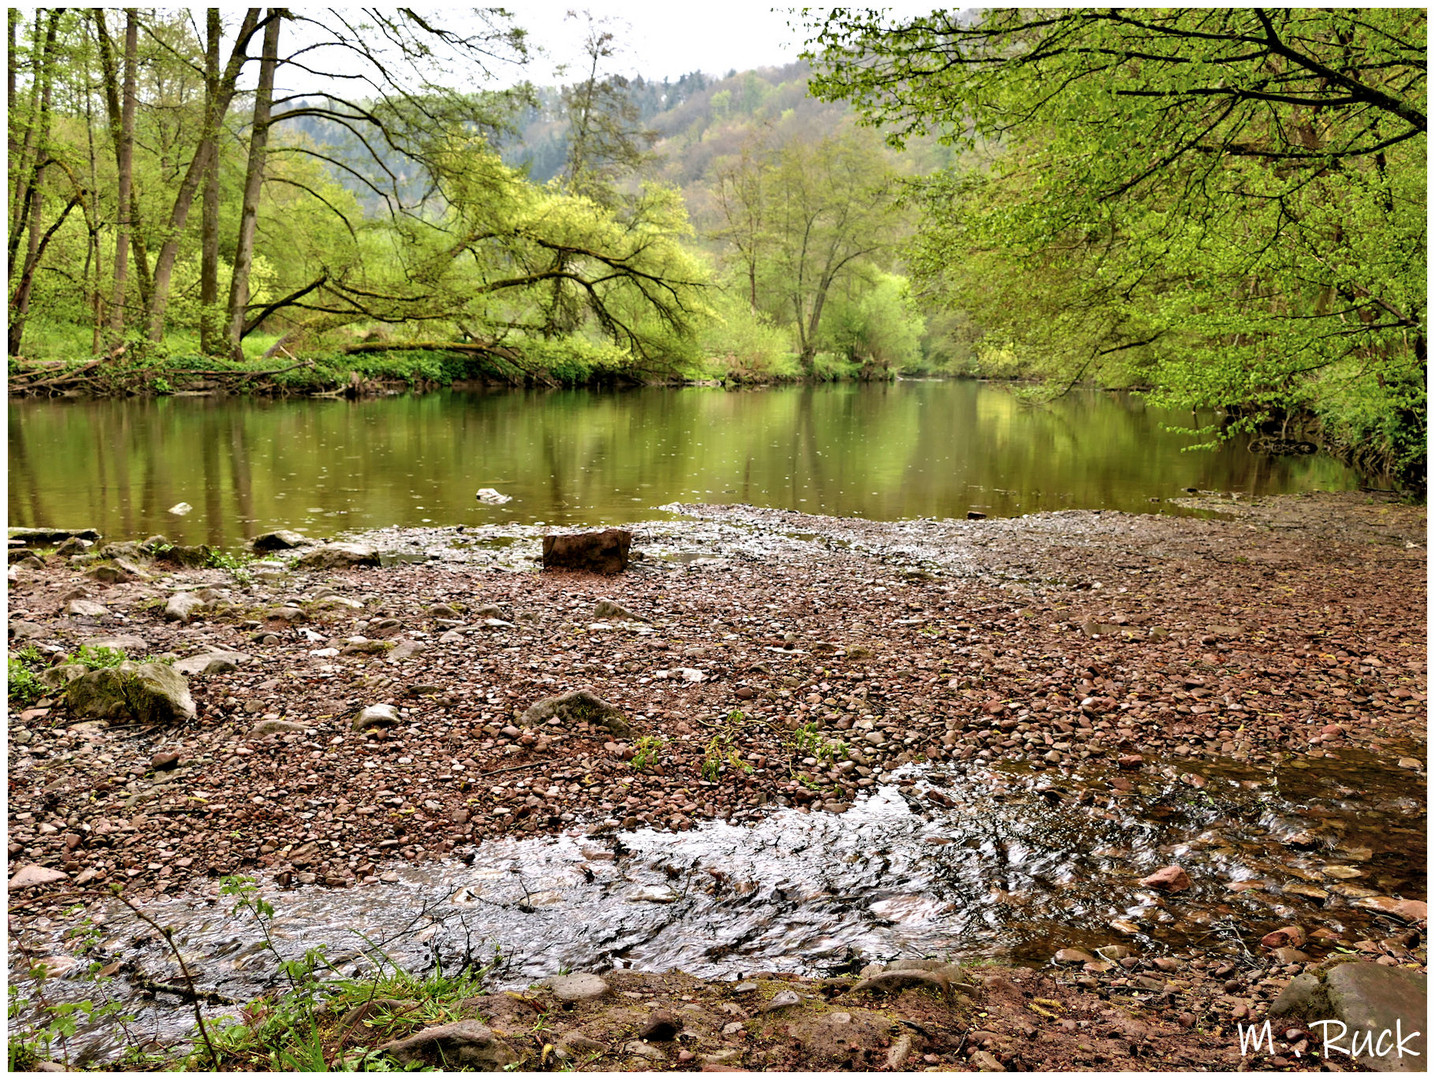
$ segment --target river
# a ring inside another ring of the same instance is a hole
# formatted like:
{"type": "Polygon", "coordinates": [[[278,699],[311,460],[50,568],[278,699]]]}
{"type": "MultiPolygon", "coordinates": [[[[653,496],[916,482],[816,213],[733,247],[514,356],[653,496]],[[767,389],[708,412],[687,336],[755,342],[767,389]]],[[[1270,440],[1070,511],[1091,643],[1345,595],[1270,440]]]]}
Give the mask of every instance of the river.
{"type": "Polygon", "coordinates": [[[1153,512],[1187,488],[1266,494],[1355,488],[1356,474],[1325,455],[1274,458],[1250,453],[1241,440],[1216,450],[1186,450],[1195,439],[1166,429],[1193,421],[1191,414],[1154,409],[1132,394],[1081,390],[1045,406],[1024,404],[1008,386],[963,380],[732,391],[707,387],[618,391],[556,390],[454,391],[361,401],[204,398],[80,401],[12,401],[9,410],[9,521],[12,526],[94,527],[115,540],[161,533],[174,541],[234,548],[261,531],[288,526],[319,536],[392,525],[613,524],[664,516],[657,508],[672,502],[735,503],[884,520],[924,517],[1007,516],[1076,507],[1153,512]],[[475,499],[479,488],[492,488],[511,501],[493,506],[475,499]]]}

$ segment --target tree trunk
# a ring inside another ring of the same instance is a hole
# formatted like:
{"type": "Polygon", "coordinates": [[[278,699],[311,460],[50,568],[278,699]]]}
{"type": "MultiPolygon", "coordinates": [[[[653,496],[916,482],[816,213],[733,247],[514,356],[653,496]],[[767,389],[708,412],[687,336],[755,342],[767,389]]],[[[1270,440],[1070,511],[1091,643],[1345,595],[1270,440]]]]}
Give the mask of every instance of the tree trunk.
{"type": "MultiPolygon", "coordinates": [[[[201,220],[200,313],[200,351],[206,355],[219,355],[221,348],[220,318],[217,307],[219,292],[218,250],[219,246],[219,205],[220,199],[217,137],[211,144],[203,191],[201,220]]],[[[205,58],[206,100],[217,100],[219,93],[219,64],[221,27],[219,10],[211,7],[207,12],[207,44],[205,58]]]]}
{"type": "MultiPolygon", "coordinates": [[[[20,10],[11,7],[8,11],[7,93],[7,102],[14,102],[16,94],[17,71],[16,56],[16,31],[21,19],[20,10]]],[[[8,131],[8,155],[12,161],[16,159],[18,150],[14,129],[8,131]]]]}
{"type": "Polygon", "coordinates": [[[102,351],[105,321],[104,276],[100,239],[101,226],[97,196],[99,184],[92,95],[86,94],[84,101],[89,172],[87,189],[91,194],[84,207],[88,240],[84,279],[88,293],[88,302],[92,316],[92,354],[98,355],[102,351]]]}
{"type": "Polygon", "coordinates": [[[48,13],[49,25],[43,47],[32,49],[32,72],[29,106],[24,122],[24,134],[18,157],[11,150],[9,165],[14,181],[7,252],[12,274],[18,257],[20,243],[30,218],[30,202],[37,188],[36,168],[43,152],[42,145],[48,136],[42,137],[41,128],[48,128],[48,94],[50,82],[50,60],[58,27],[58,11],[37,11],[34,37],[39,41],[43,22],[48,13]]]}
{"type": "Polygon", "coordinates": [[[239,73],[247,58],[247,46],[257,28],[259,8],[246,10],[234,45],[219,84],[219,94],[211,100],[207,94],[205,114],[201,139],[176,193],[163,243],[156,259],[146,315],[149,340],[156,343],[162,340],[172,274],[187,218],[212,153],[217,153],[218,131],[234,94],[239,73]]]}
{"type": "Polygon", "coordinates": [[[116,345],[123,336],[125,325],[125,308],[132,206],[133,149],[136,107],[138,10],[126,8],[126,22],[123,87],[120,121],[120,137],[117,148],[118,184],[118,212],[115,263],[110,315],[110,331],[116,345]]]}
{"type": "MultiPolygon", "coordinates": [[[[12,228],[10,244],[10,268],[13,275],[21,230],[28,228],[28,245],[19,281],[12,293],[7,339],[8,356],[20,356],[35,270],[53,230],[42,238],[43,212],[43,185],[48,159],[49,117],[52,95],[53,56],[60,11],[51,8],[43,51],[36,56],[36,78],[39,85],[38,114],[32,114],[26,138],[27,147],[33,147],[34,164],[29,169],[28,188],[23,197],[24,215],[12,228]]],[[[60,218],[61,222],[75,204],[73,198],[60,218]]],[[[37,12],[37,30],[40,16],[37,12]]]]}
{"type": "Polygon", "coordinates": [[[240,225],[232,273],[228,308],[229,318],[227,345],[234,360],[243,360],[242,339],[245,333],[245,317],[250,295],[249,282],[252,265],[259,199],[262,191],[279,38],[282,21],[276,9],[269,9],[268,21],[265,27],[258,83],[256,94],[240,225]]]}

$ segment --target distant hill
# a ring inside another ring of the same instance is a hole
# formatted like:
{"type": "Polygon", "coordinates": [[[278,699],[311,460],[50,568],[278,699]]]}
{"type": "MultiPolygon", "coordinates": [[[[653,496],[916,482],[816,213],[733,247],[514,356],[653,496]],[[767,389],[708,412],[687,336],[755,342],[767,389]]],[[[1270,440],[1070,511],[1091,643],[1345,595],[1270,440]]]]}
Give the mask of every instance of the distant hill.
{"type": "MultiPolygon", "coordinates": [[[[835,132],[852,119],[846,103],[826,104],[807,94],[808,64],[796,62],[780,67],[759,68],[718,78],[695,71],[675,81],[648,81],[638,75],[625,86],[644,127],[657,133],[653,149],[659,159],[656,171],[661,178],[684,188],[707,175],[713,159],[737,152],[745,141],[762,129],[790,123],[812,138],[835,132]]],[[[567,120],[561,109],[561,90],[555,86],[537,89],[538,104],[519,115],[519,135],[503,138],[500,149],[508,163],[527,167],[532,180],[543,183],[560,172],[567,155],[567,120]]]]}
{"type": "MultiPolygon", "coordinates": [[[[720,78],[696,71],[673,80],[651,81],[637,75],[622,86],[636,110],[640,127],[655,134],[645,175],[674,185],[683,191],[693,218],[701,229],[709,217],[709,190],[714,163],[760,138],[778,142],[790,139],[814,140],[836,134],[856,122],[846,102],[821,103],[807,93],[808,64],[799,62],[732,73],[720,78]]],[[[533,102],[516,111],[512,132],[485,131],[508,164],[526,169],[533,182],[545,183],[561,172],[568,155],[568,119],[563,108],[561,87],[533,87],[533,102]]],[[[283,125],[287,136],[303,138],[326,148],[332,159],[349,165],[354,172],[331,165],[331,175],[354,194],[369,214],[383,211],[384,202],[355,172],[387,181],[349,129],[321,118],[303,116],[283,125]]],[[[429,194],[418,166],[375,141],[370,144],[380,151],[384,167],[396,180],[406,204],[429,194]]],[[[950,162],[951,152],[930,139],[914,143],[902,157],[906,171],[925,174],[950,162]]]]}

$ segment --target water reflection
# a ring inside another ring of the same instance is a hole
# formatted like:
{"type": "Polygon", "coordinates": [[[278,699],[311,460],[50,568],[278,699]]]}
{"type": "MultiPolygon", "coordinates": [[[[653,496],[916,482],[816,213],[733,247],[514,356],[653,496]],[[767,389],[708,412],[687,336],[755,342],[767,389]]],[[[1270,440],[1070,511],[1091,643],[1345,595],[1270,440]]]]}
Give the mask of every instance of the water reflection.
{"type": "Polygon", "coordinates": [[[206,399],[76,402],[14,401],[9,408],[10,524],[97,528],[110,537],[136,537],[159,531],[177,541],[232,546],[265,529],[297,526],[317,536],[388,525],[525,523],[600,524],[648,518],[666,502],[732,502],[879,519],[964,516],[971,509],[996,517],[1072,507],[1150,511],[1186,487],[1257,494],[1354,487],[1356,476],[1328,457],[1265,459],[1234,445],[1215,451],[1182,451],[1189,439],[1163,430],[1163,424],[1187,422],[1190,416],[1151,409],[1130,395],[1084,391],[1045,406],[1025,406],[1006,389],[970,381],[805,387],[737,392],[706,388],[599,393],[580,390],[459,392],[356,402],[206,399]],[[475,502],[479,487],[493,487],[514,498],[499,508],[475,502]],[[183,519],[166,512],[182,500],[195,508],[183,519]]]}

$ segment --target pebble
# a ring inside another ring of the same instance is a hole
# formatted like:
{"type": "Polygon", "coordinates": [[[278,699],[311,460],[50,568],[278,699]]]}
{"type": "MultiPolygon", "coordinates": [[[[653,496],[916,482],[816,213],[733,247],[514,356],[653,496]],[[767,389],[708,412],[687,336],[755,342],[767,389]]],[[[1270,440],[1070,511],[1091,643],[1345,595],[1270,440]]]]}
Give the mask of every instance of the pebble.
{"type": "Polygon", "coordinates": [[[609,985],[599,976],[589,973],[575,973],[550,979],[549,985],[555,997],[564,1002],[573,1002],[593,1000],[601,997],[608,993],[609,985]]]}
{"type": "Polygon", "coordinates": [[[675,1038],[682,1025],[673,1012],[661,1009],[654,1012],[637,1034],[640,1039],[651,1042],[656,1041],[670,1041],[675,1038]]]}
{"type": "Polygon", "coordinates": [[[969,1057],[969,1062],[981,1072],[1006,1072],[1005,1068],[993,1054],[984,1050],[978,1050],[969,1057]]]}
{"type": "Polygon", "coordinates": [[[375,727],[393,726],[400,724],[400,719],[394,707],[389,704],[376,704],[364,708],[358,715],[352,723],[352,730],[359,732],[375,727]]]}
{"type": "Polygon", "coordinates": [[[1179,865],[1174,864],[1163,868],[1142,879],[1140,883],[1144,886],[1167,892],[1178,892],[1185,891],[1191,888],[1191,882],[1186,870],[1179,865]]]}

